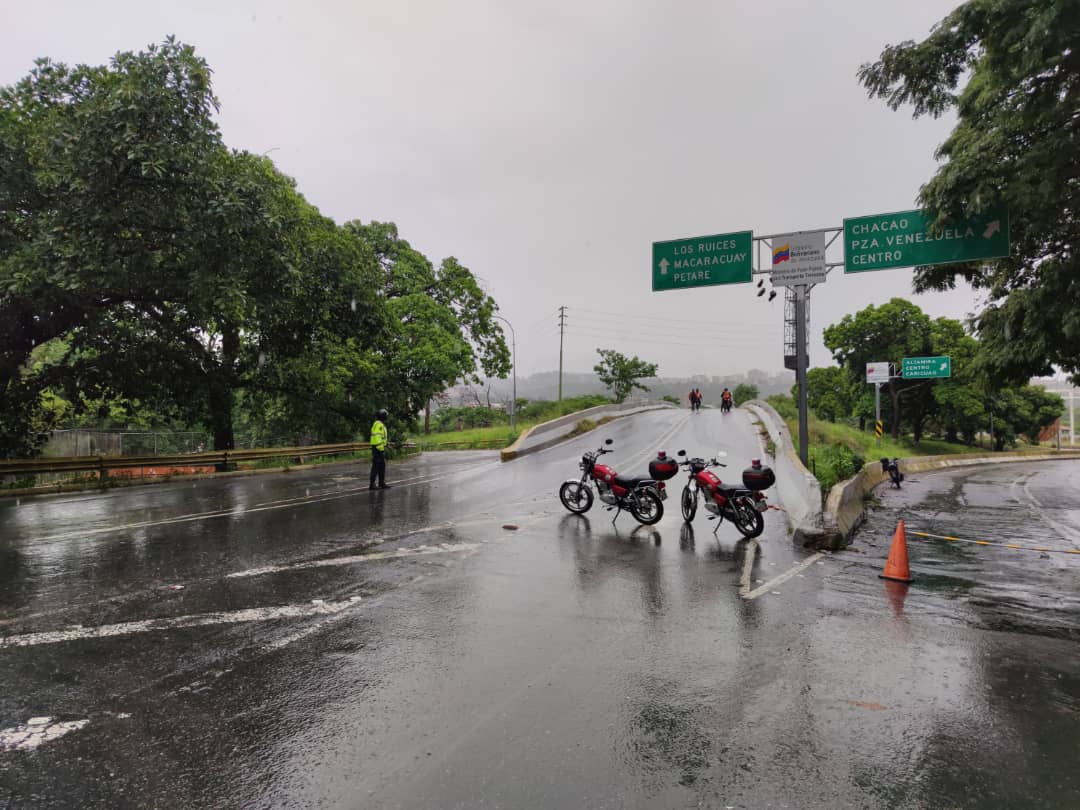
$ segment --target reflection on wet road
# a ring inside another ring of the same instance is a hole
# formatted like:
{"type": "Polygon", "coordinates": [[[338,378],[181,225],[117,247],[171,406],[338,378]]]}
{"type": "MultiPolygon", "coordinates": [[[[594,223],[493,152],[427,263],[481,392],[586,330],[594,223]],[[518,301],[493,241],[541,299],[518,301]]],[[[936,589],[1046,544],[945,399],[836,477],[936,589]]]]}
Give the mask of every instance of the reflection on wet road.
{"type": "MultiPolygon", "coordinates": [[[[620,420],[561,446],[500,466],[494,453],[432,454],[390,466],[391,491],[368,493],[365,468],[350,466],[0,503],[0,806],[82,807],[727,807],[1072,806],[1080,783],[1065,763],[1076,751],[1080,686],[1073,630],[1064,616],[1049,633],[1006,624],[1007,605],[993,621],[972,620],[1006,580],[1043,598],[1075,596],[1075,568],[1031,580],[1032,566],[995,581],[982,570],[947,572],[912,550],[918,583],[894,592],[877,578],[888,509],[876,513],[858,550],[818,558],[794,549],[780,512],[769,512],[759,542],[743,542],[733,527],[698,519],[688,527],[677,513],[683,475],[670,480],[665,519],[649,528],[595,506],[585,517],[566,514],[554,494],[562,480],[576,476],[578,457],[608,435],[615,440],[612,467],[638,473],[656,450],[729,453],[728,481],[762,449],[746,413],[659,411],[620,420]]],[[[916,510],[918,481],[902,493],[916,510]]]]}

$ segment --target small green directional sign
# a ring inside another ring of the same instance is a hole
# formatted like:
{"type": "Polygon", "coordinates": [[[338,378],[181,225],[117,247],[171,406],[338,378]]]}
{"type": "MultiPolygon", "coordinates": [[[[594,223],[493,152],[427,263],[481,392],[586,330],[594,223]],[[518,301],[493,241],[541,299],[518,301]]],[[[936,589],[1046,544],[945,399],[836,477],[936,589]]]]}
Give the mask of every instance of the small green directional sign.
{"type": "Polygon", "coordinates": [[[947,356],[903,358],[901,376],[905,379],[927,379],[951,377],[951,358],[947,356]]]}
{"type": "Polygon", "coordinates": [[[752,250],[753,238],[751,230],[732,233],[659,242],[654,242],[652,246],[652,290],[656,291],[726,284],[751,282],[752,276],[752,250]]]}

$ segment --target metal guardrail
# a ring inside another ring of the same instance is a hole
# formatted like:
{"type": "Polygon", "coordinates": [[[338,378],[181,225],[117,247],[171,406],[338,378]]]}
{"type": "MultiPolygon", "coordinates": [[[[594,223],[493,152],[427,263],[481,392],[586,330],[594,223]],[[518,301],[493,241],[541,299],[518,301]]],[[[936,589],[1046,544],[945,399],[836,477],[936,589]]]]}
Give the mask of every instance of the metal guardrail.
{"type": "MultiPolygon", "coordinates": [[[[97,473],[102,479],[107,478],[109,470],[143,467],[188,467],[225,466],[235,463],[280,458],[295,458],[300,459],[351,453],[369,449],[371,445],[365,441],[300,447],[217,451],[165,456],[93,456],[0,460],[0,476],[34,475],[47,473],[84,472],[97,473]]],[[[416,447],[413,443],[404,443],[393,447],[411,449],[416,447]]]]}

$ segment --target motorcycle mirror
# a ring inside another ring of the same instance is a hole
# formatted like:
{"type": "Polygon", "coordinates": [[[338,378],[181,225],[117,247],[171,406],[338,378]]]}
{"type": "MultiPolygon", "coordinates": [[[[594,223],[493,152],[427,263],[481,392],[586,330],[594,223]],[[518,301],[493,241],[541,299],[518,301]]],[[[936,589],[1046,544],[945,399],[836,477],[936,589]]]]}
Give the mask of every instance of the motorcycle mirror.
{"type": "Polygon", "coordinates": [[[605,445],[609,445],[613,444],[613,440],[611,438],[607,438],[604,443],[605,445]]]}
{"type": "Polygon", "coordinates": [[[719,459],[726,458],[728,454],[727,455],[726,451],[721,450],[718,450],[715,456],[715,459],[719,459]]]}
{"type": "Polygon", "coordinates": [[[684,450],[679,450],[677,453],[678,456],[683,457],[681,456],[686,456],[686,451],[684,450]]]}

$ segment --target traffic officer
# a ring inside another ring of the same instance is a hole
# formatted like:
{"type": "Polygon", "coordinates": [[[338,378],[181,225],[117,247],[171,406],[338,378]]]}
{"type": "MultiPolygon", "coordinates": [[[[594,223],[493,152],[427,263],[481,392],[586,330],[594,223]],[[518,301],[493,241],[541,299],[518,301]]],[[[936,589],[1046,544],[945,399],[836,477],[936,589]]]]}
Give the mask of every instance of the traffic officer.
{"type": "Polygon", "coordinates": [[[386,424],[388,413],[386,409],[381,409],[377,412],[375,420],[372,426],[370,440],[372,456],[372,464],[369,485],[369,490],[391,488],[385,482],[386,458],[386,452],[388,440],[388,434],[386,424]],[[378,487],[375,485],[378,478],[378,487]]]}

